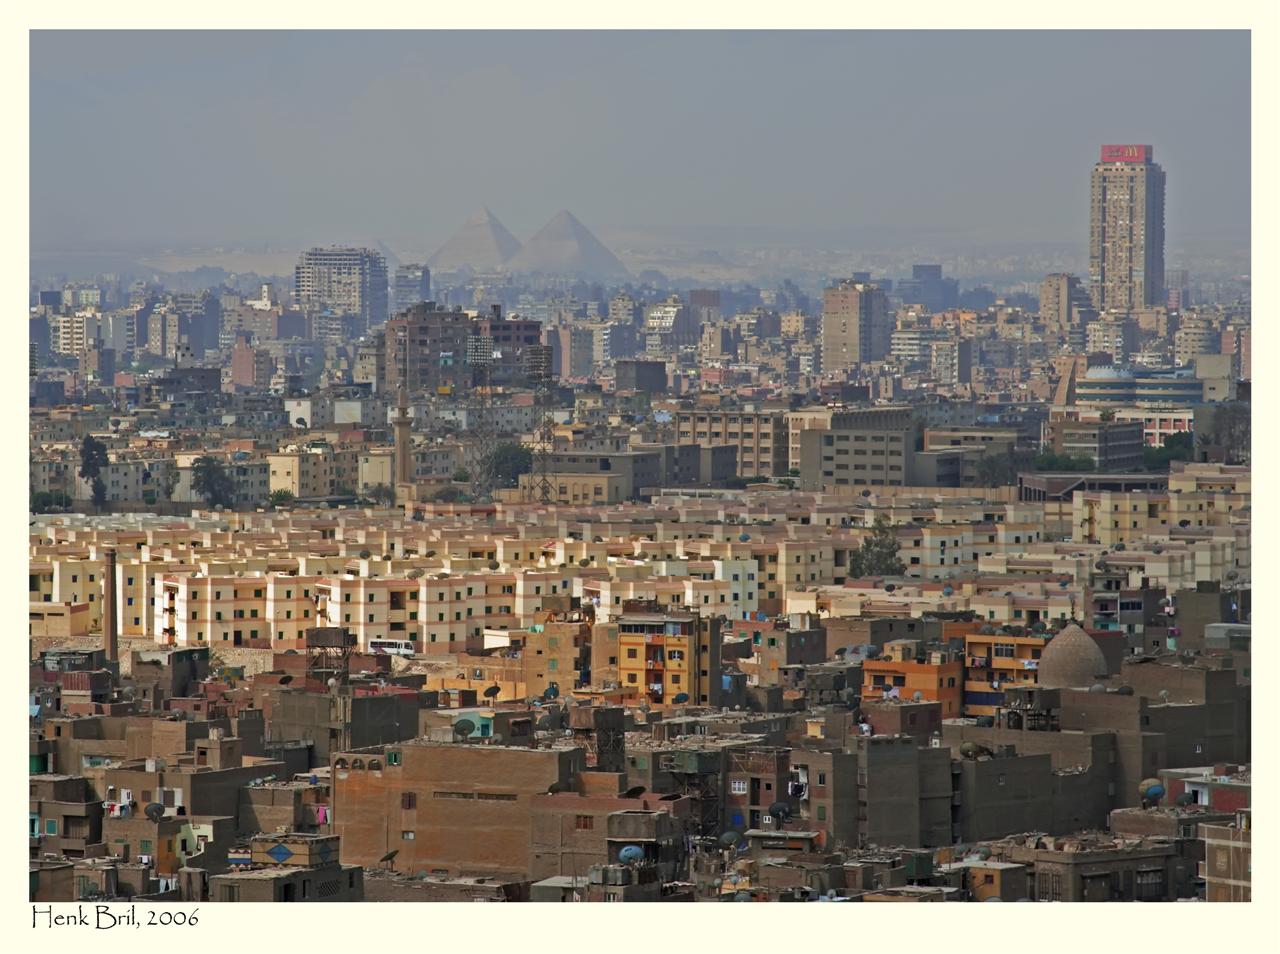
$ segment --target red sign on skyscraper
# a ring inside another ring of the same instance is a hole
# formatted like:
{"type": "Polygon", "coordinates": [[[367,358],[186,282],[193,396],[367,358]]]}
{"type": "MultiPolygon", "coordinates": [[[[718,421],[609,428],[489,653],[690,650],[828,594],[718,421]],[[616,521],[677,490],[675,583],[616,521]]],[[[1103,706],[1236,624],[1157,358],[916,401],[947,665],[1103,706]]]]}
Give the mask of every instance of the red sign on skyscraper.
{"type": "Polygon", "coordinates": [[[1101,146],[1101,162],[1122,162],[1139,163],[1151,161],[1152,156],[1152,147],[1148,145],[1120,144],[1110,144],[1101,146]]]}

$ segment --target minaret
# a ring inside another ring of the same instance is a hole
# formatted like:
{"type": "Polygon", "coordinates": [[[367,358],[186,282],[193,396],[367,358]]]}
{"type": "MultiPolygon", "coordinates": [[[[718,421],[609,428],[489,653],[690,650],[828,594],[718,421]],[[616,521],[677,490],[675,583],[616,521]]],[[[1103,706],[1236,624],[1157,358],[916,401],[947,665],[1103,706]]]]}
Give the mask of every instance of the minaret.
{"type": "Polygon", "coordinates": [[[397,485],[411,483],[410,459],[411,455],[410,438],[412,418],[409,416],[405,386],[400,384],[396,414],[393,419],[395,458],[395,481],[397,485]]]}
{"type": "Polygon", "coordinates": [[[117,555],[115,546],[108,546],[105,550],[105,571],[103,575],[104,602],[103,609],[103,646],[108,664],[118,661],[117,598],[117,555]]]}

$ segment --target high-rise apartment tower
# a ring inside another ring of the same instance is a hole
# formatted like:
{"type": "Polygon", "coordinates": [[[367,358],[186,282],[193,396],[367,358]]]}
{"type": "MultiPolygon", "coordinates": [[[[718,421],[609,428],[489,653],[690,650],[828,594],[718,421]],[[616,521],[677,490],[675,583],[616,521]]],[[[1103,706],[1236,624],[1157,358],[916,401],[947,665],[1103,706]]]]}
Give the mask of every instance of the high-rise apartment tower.
{"type": "Polygon", "coordinates": [[[1148,145],[1104,145],[1091,177],[1090,242],[1090,292],[1094,305],[1100,312],[1125,311],[1164,303],[1164,229],[1165,173],[1152,159],[1153,149],[1148,145]]]}

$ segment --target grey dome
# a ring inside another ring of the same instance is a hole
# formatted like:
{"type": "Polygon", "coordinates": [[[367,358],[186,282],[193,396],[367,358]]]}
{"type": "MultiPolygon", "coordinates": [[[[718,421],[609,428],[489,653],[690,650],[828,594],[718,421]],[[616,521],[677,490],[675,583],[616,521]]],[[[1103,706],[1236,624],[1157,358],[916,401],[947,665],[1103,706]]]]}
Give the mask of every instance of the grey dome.
{"type": "Polygon", "coordinates": [[[1069,624],[1051,639],[1042,654],[1038,669],[1038,685],[1045,688],[1086,688],[1109,673],[1104,655],[1094,640],[1079,625],[1069,624]]]}

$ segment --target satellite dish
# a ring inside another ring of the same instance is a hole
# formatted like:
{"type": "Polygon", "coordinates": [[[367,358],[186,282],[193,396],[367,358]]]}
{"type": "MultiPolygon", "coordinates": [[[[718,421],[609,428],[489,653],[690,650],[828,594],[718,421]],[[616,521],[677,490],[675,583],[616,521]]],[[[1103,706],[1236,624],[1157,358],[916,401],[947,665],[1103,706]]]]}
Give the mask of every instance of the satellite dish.
{"type": "Polygon", "coordinates": [[[643,860],[644,856],[644,851],[642,847],[634,844],[623,846],[619,853],[619,859],[624,863],[631,864],[643,860]]]}
{"type": "Polygon", "coordinates": [[[144,814],[151,822],[156,823],[164,817],[165,809],[162,804],[153,802],[146,805],[144,809],[144,814]]]}
{"type": "Polygon", "coordinates": [[[336,687],[338,684],[338,679],[331,677],[327,682],[327,686],[331,689],[336,687]]]}
{"type": "Polygon", "coordinates": [[[287,685],[292,682],[293,678],[292,674],[285,674],[278,680],[280,685],[287,685]]]}
{"type": "Polygon", "coordinates": [[[547,794],[557,794],[565,791],[565,787],[561,782],[557,781],[550,784],[547,790],[547,794]]]}
{"type": "Polygon", "coordinates": [[[557,683],[551,682],[543,693],[543,699],[556,699],[560,694],[557,683]]]}
{"type": "Polygon", "coordinates": [[[501,687],[497,683],[486,688],[483,692],[483,696],[486,698],[494,698],[501,694],[501,687]]]}
{"type": "Polygon", "coordinates": [[[468,719],[464,718],[456,721],[452,727],[454,735],[459,738],[465,738],[470,736],[475,732],[476,728],[475,723],[468,719]]]}
{"type": "Polygon", "coordinates": [[[943,587],[942,593],[946,597],[951,597],[954,593],[954,589],[949,585],[943,587]]]}
{"type": "Polygon", "coordinates": [[[920,702],[923,700],[923,696],[922,692],[917,690],[913,693],[912,700],[914,702],[920,702]]]}
{"type": "Polygon", "coordinates": [[[1090,693],[1099,694],[1106,692],[1106,687],[1101,683],[1094,683],[1089,690],[1090,693]]]}
{"type": "Polygon", "coordinates": [[[399,848],[385,853],[379,860],[378,864],[388,864],[394,861],[399,852],[399,848]]]}
{"type": "Polygon", "coordinates": [[[735,830],[727,830],[720,835],[718,840],[720,845],[726,848],[730,848],[742,841],[743,837],[741,833],[735,830]]]}
{"type": "Polygon", "coordinates": [[[894,592],[896,588],[896,584],[889,583],[884,585],[885,592],[890,593],[894,592]]]}
{"type": "Polygon", "coordinates": [[[675,695],[673,699],[673,703],[678,704],[688,703],[690,696],[686,693],[681,692],[675,695]]]}
{"type": "Polygon", "coordinates": [[[1165,689],[1161,689],[1158,694],[1162,701],[1167,702],[1170,696],[1169,690],[1165,689]]]}
{"type": "Polygon", "coordinates": [[[628,789],[623,795],[624,798],[636,798],[645,793],[647,787],[643,786],[635,786],[628,789]]]}

